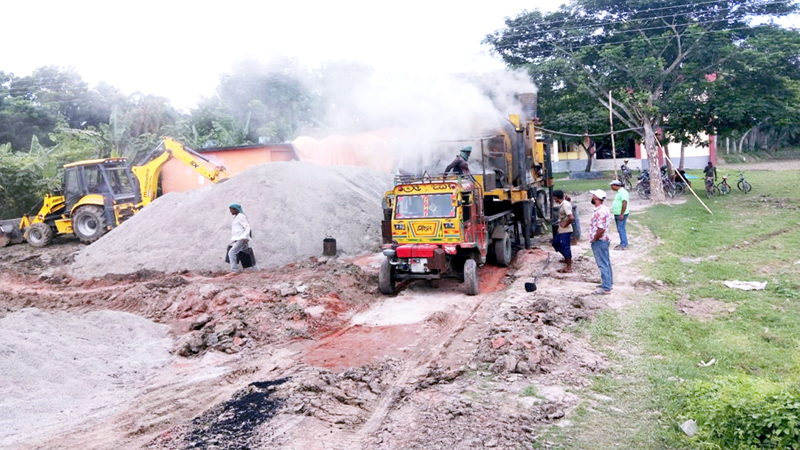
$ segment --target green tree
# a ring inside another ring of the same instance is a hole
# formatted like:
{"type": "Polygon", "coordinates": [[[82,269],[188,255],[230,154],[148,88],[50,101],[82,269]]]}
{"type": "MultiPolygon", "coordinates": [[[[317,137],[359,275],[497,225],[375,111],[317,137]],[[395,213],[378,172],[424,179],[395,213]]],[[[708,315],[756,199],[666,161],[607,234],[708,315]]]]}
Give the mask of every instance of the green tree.
{"type": "MultiPolygon", "coordinates": [[[[798,6],[788,2],[773,0],[733,0],[714,2],[631,0],[574,0],[553,12],[525,12],[506,21],[506,28],[488,36],[486,40],[508,65],[516,67],[557,62],[564,68],[561,81],[590,96],[601,105],[607,105],[609,92],[614,93],[614,113],[616,118],[628,127],[635,128],[643,140],[650,168],[658,167],[656,131],[665,124],[674,96],[683,89],[687,81],[692,83],[720,70],[724,61],[738,50],[738,44],[755,33],[749,21],[756,16],[776,17],[796,11],[798,6]]],[[[665,197],[659,177],[651,177],[651,197],[654,202],[664,202],[665,197]]]]}

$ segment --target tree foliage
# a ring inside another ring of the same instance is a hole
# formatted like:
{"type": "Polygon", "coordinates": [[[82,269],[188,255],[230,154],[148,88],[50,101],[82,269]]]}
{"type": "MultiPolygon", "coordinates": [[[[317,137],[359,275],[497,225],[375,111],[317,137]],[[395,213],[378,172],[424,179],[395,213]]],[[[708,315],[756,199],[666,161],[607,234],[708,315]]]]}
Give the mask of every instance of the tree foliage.
{"type": "MultiPolygon", "coordinates": [[[[702,95],[692,89],[718,74],[746,42],[758,34],[759,27],[749,25],[753,17],[785,15],[796,10],[796,4],[779,0],[732,0],[713,2],[693,2],[686,0],[574,0],[553,12],[525,12],[506,21],[506,28],[487,37],[486,41],[512,68],[548,64],[558,67],[562,89],[572,89],[592,98],[596,104],[607,105],[609,91],[614,94],[614,113],[616,118],[630,128],[636,128],[645,145],[650,166],[657,167],[656,131],[668,123],[670,113],[689,103],[703,101],[702,95]]],[[[695,133],[701,128],[711,128],[713,115],[710,108],[700,108],[683,117],[697,122],[695,133]]],[[[664,194],[658,177],[651,177],[653,201],[664,201],[664,194]]]]}

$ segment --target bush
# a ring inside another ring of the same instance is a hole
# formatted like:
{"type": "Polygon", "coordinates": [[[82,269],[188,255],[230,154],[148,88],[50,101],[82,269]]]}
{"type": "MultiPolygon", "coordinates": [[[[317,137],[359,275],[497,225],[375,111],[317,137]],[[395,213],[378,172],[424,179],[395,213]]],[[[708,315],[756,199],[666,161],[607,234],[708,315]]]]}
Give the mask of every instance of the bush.
{"type": "Polygon", "coordinates": [[[713,381],[697,381],[685,387],[684,398],[687,404],[688,417],[697,420],[699,430],[695,439],[703,442],[705,448],[714,449],[735,449],[744,450],[768,448],[783,449],[800,449],[800,390],[797,383],[776,383],[745,375],[739,375],[719,378],[713,381]]]}

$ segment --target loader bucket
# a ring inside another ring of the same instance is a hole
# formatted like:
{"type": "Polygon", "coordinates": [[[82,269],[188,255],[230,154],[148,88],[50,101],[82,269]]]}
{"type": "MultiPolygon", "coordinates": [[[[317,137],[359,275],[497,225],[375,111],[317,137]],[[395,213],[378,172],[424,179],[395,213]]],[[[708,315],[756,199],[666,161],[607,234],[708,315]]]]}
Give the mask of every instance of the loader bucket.
{"type": "Polygon", "coordinates": [[[23,234],[19,227],[21,219],[11,219],[0,221],[0,247],[2,247],[13,244],[18,244],[23,242],[23,234]]]}

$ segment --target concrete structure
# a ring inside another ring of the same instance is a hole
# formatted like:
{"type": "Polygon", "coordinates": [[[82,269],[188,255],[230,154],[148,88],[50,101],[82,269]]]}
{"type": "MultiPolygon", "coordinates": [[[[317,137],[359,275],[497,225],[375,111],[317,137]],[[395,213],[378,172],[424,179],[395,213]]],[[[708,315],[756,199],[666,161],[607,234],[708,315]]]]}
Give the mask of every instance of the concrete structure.
{"type": "MultiPolygon", "coordinates": [[[[290,144],[259,144],[233,147],[220,147],[195,150],[206,158],[218,165],[225,167],[227,172],[232,176],[254,166],[268,162],[287,161],[298,159],[294,146],[290,144]]],[[[161,183],[162,193],[177,192],[182,192],[211,183],[192,168],[177,160],[171,159],[164,165],[161,175],[161,183]]]]}

